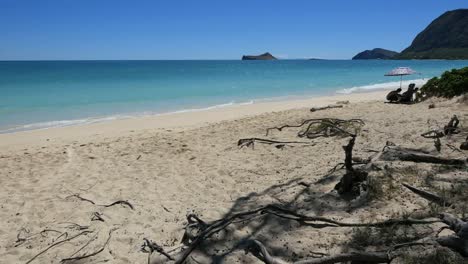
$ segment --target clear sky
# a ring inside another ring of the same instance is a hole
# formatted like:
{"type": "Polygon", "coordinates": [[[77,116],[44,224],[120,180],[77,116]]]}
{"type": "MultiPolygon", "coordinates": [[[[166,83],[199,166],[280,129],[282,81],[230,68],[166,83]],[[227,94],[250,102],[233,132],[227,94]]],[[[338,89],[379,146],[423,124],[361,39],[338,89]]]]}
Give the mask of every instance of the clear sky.
{"type": "Polygon", "coordinates": [[[414,37],[434,19],[446,11],[461,8],[468,8],[468,0],[288,0],[138,0],[0,0],[0,60],[129,59],[238,59],[244,54],[256,54],[268,51],[281,58],[307,58],[348,59],[360,51],[377,47],[400,51],[409,45],[414,37]]]}

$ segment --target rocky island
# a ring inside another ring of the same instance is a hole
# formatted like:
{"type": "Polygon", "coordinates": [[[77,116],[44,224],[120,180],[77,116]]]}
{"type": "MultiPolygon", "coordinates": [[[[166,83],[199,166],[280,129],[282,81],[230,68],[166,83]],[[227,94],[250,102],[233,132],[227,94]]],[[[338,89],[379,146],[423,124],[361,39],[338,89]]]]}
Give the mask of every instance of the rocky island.
{"type": "Polygon", "coordinates": [[[277,60],[277,58],[273,56],[273,55],[268,52],[265,53],[260,55],[246,55],[242,56],[242,60],[277,60]]]}

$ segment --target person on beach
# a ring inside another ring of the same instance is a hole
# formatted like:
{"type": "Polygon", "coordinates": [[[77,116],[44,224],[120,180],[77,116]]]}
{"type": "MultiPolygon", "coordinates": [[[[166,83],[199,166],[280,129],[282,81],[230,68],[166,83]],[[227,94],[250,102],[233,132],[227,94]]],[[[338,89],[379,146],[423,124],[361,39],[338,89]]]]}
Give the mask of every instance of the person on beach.
{"type": "Polygon", "coordinates": [[[386,99],[390,102],[398,102],[401,96],[400,93],[402,90],[401,88],[397,88],[399,89],[390,92],[386,97],[386,99]]]}
{"type": "Polygon", "coordinates": [[[415,88],[415,84],[413,83],[411,83],[408,88],[408,90],[404,92],[401,96],[399,100],[400,103],[409,103],[413,102],[413,95],[417,92],[418,88],[415,88]]]}

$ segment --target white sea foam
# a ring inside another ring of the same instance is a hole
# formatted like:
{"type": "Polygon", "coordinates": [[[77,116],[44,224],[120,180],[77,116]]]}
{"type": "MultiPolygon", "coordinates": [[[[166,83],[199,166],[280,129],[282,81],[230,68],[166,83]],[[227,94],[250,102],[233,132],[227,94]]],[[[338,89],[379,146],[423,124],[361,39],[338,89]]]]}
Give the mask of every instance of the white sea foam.
{"type": "MultiPolygon", "coordinates": [[[[371,90],[380,90],[391,89],[395,89],[400,87],[400,81],[396,81],[392,82],[380,83],[375,84],[360,86],[353,87],[340,90],[335,93],[344,94],[349,94],[359,92],[367,92],[371,90]]],[[[415,79],[413,80],[406,80],[402,82],[402,87],[407,87],[411,83],[415,83],[417,87],[420,87],[427,82],[427,79],[415,79]]]]}

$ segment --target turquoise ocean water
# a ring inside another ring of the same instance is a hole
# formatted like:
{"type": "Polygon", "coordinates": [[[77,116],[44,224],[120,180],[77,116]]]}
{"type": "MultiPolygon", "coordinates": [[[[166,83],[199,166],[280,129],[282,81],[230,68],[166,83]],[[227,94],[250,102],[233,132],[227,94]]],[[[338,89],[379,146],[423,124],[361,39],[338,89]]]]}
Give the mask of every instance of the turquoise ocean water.
{"type": "Polygon", "coordinates": [[[0,62],[0,133],[95,122],[136,116],[183,111],[192,111],[213,107],[222,107],[227,105],[254,103],[258,101],[347,93],[382,88],[393,88],[399,86],[399,77],[384,77],[385,73],[398,66],[409,66],[419,73],[408,77],[403,80],[427,79],[439,75],[446,70],[468,66],[468,61],[451,61],[439,60],[417,61],[387,61],[383,60],[363,61],[339,60],[281,60],[277,61],[6,61],[0,62]]]}

